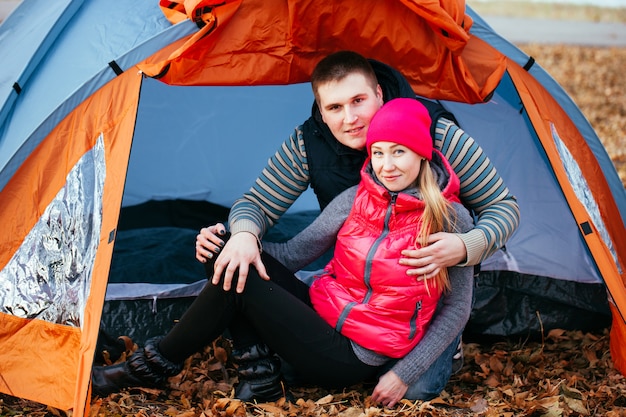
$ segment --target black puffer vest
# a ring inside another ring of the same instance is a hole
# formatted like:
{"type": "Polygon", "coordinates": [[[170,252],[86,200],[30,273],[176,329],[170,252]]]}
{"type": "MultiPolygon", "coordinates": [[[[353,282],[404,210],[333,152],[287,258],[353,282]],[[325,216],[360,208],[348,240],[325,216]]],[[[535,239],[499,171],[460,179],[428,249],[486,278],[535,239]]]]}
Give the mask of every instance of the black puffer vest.
{"type": "MultiPolygon", "coordinates": [[[[367,156],[366,150],[357,151],[342,144],[334,138],[327,125],[323,122],[317,104],[313,103],[312,115],[303,125],[303,135],[307,156],[311,187],[315,193],[322,211],[339,193],[360,182],[360,170],[367,156]]],[[[455,122],[454,116],[439,104],[416,96],[407,80],[396,70],[378,61],[370,60],[383,92],[383,100],[386,102],[394,98],[402,97],[417,98],[428,110],[432,120],[431,129],[431,136],[434,141],[436,121],[442,116],[455,122]]]]}

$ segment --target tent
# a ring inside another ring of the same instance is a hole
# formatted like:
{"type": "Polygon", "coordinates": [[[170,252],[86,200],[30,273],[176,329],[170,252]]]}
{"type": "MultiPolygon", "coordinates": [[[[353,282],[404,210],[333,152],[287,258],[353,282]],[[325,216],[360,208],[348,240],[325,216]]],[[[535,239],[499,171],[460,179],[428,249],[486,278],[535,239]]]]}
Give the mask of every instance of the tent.
{"type": "MultiPolygon", "coordinates": [[[[626,192],[602,144],[576,105],[540,65],[497,34],[462,1],[401,1],[239,0],[211,1],[101,0],[24,0],[0,26],[0,59],[4,65],[0,81],[0,224],[0,391],[82,415],[88,410],[90,373],[100,327],[112,317],[131,328],[151,319],[169,326],[203,282],[203,270],[193,263],[193,240],[198,226],[225,218],[230,203],[246,190],[285,135],[308,116],[312,100],[307,76],[319,58],[338,49],[351,49],[394,66],[407,77],[418,94],[438,101],[454,113],[462,127],[479,141],[520,203],[522,224],[505,248],[484,263],[476,287],[476,303],[467,331],[496,335],[519,334],[559,327],[586,328],[604,320],[611,325],[611,354],[617,370],[626,371],[626,294],[624,273],[626,192]]],[[[305,195],[290,211],[272,238],[283,239],[314,217],[317,207],[312,195],[305,195]]]]}

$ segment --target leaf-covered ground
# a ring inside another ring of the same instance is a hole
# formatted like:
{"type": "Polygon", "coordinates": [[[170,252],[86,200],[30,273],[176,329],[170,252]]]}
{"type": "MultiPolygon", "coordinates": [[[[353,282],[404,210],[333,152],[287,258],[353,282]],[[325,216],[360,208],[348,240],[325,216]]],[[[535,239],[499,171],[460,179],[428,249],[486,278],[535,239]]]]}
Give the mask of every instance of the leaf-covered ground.
{"type": "MultiPolygon", "coordinates": [[[[626,378],[613,369],[609,351],[608,330],[585,334],[578,332],[553,330],[537,341],[513,340],[479,344],[465,343],[465,364],[461,372],[453,377],[440,397],[430,402],[405,401],[391,409],[381,408],[368,399],[372,387],[352,387],[341,392],[329,392],[314,387],[293,389],[294,403],[245,404],[230,398],[235,375],[228,358],[228,343],[209,347],[189,360],[184,372],[171,380],[170,387],[164,390],[134,389],[104,398],[94,398],[91,404],[91,415],[108,417],[119,416],[151,417],[156,416],[186,417],[205,416],[327,416],[331,417],[418,416],[526,416],[530,417],[589,416],[626,417],[626,378]]],[[[579,106],[598,134],[617,169],[622,181],[626,182],[626,48],[592,48],[565,46],[522,45],[522,49],[534,57],[563,87],[579,106]]],[[[0,394],[0,416],[65,416],[64,412],[35,403],[0,394]]]]}
{"type": "MultiPolygon", "coordinates": [[[[164,416],[177,417],[216,416],[299,416],[307,417],[444,416],[525,416],[530,417],[589,416],[626,417],[626,379],[611,367],[608,331],[595,334],[570,331],[552,330],[541,341],[503,341],[481,345],[467,342],[464,347],[465,364],[460,373],[453,377],[440,397],[428,402],[404,400],[392,409],[383,408],[370,402],[371,387],[357,386],[341,391],[326,391],[315,387],[291,389],[295,400],[258,404],[244,403],[232,398],[232,384],[237,378],[228,357],[229,345],[224,340],[189,358],[183,373],[171,379],[168,389],[132,389],[104,398],[95,398],[91,404],[90,416],[126,416],[143,417],[164,416]]],[[[0,416],[65,416],[64,412],[23,400],[0,395],[0,416]]]]}
{"type": "Polygon", "coordinates": [[[392,409],[383,408],[370,402],[371,387],[359,386],[340,391],[326,391],[315,387],[291,389],[295,399],[291,402],[280,401],[263,404],[244,404],[230,397],[235,373],[228,359],[228,343],[220,343],[191,358],[182,374],[170,380],[170,390],[134,390],[94,401],[91,415],[176,416],[182,417],[209,416],[333,416],[350,417],[403,416],[614,416],[626,416],[626,379],[611,367],[608,331],[597,334],[553,330],[542,340],[533,342],[505,341],[483,345],[468,343],[464,346],[465,364],[460,373],[454,376],[441,396],[431,401],[404,401],[392,409]]]}

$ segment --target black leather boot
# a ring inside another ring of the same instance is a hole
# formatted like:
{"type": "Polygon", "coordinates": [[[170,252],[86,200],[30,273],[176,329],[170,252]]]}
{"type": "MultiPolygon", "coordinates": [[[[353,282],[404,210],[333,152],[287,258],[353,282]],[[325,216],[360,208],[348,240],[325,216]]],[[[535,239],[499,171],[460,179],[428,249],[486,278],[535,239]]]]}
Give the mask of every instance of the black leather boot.
{"type": "Polygon", "coordinates": [[[92,390],[93,394],[103,397],[129,387],[163,387],[169,377],[176,375],[182,371],[183,363],[174,363],[163,357],[158,350],[158,343],[161,338],[152,338],[147,341],[145,348],[140,348],[131,355],[126,361],[119,364],[108,366],[95,366],[92,370],[92,390]]]}
{"type": "Polygon", "coordinates": [[[235,390],[235,397],[243,401],[248,402],[256,401],[261,402],[275,401],[280,398],[286,396],[289,400],[289,395],[285,392],[281,383],[281,375],[280,370],[281,362],[279,357],[271,353],[268,347],[264,344],[257,344],[244,349],[237,349],[233,350],[233,358],[238,366],[237,371],[239,382],[235,390]]]}

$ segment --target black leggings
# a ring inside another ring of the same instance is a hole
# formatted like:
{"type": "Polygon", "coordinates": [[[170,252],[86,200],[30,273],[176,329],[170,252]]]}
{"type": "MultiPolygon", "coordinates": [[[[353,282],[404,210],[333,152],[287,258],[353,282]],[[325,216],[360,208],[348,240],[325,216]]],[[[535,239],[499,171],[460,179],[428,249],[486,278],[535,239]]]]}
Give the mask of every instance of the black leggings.
{"type": "Polygon", "coordinates": [[[228,328],[235,347],[245,347],[255,343],[265,343],[292,366],[304,381],[328,387],[344,387],[375,378],[381,367],[366,365],[356,357],[349,340],[324,321],[311,306],[308,287],[277,261],[264,253],[262,257],[271,281],[266,281],[260,278],[254,267],[250,269],[244,292],[238,295],[234,290],[225,292],[220,284],[216,286],[208,282],[177,324],[160,342],[159,348],[164,357],[174,362],[181,362],[213,341],[228,328]]]}

